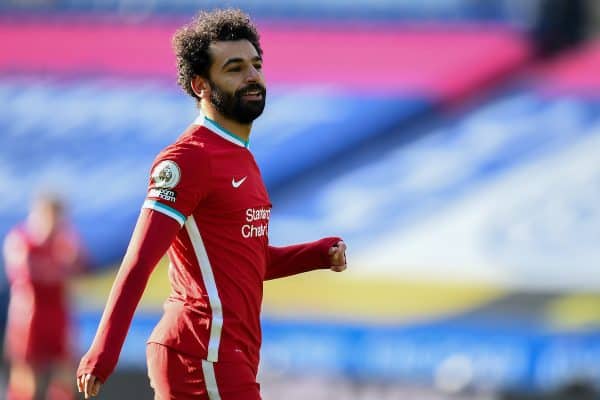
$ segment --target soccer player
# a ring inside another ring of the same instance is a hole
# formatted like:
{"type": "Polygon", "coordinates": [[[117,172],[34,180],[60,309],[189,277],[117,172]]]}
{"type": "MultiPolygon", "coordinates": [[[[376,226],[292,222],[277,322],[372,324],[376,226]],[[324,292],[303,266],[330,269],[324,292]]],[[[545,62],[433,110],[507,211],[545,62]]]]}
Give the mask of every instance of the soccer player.
{"type": "Polygon", "coordinates": [[[78,236],[65,217],[64,205],[60,199],[50,194],[43,194],[34,201],[26,221],[13,228],[6,237],[4,243],[5,268],[10,286],[10,299],[5,339],[5,353],[10,365],[10,371],[7,398],[11,400],[30,400],[45,390],[47,399],[73,399],[72,376],[74,366],[71,344],[67,289],[67,280],[85,267],[85,257],[78,236]],[[42,383],[49,381],[46,389],[42,383]]]}
{"type": "Polygon", "coordinates": [[[159,154],[152,167],[147,195],[125,256],[114,283],[93,344],[81,361],[77,375],[77,386],[86,398],[96,395],[115,367],[133,314],[153,269],[166,251],[169,259],[169,277],[172,290],[164,305],[164,314],[149,339],[147,347],[148,374],[157,399],[259,400],[260,392],[256,379],[261,341],[260,313],[264,280],[273,279],[321,268],[342,271],[346,268],[344,241],[336,237],[285,247],[269,246],[268,232],[271,204],[258,167],[248,147],[252,122],[264,111],[266,91],[262,69],[263,59],[258,33],[247,15],[235,9],[200,13],[194,21],[177,32],[174,39],[180,86],[198,102],[201,114],[178,139],[159,154]]]}

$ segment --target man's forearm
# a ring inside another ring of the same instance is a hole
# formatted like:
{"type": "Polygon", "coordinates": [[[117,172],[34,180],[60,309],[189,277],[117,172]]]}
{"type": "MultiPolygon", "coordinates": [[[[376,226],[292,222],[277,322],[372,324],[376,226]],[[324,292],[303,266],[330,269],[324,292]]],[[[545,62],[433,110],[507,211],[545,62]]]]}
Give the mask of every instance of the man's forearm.
{"type": "Polygon", "coordinates": [[[337,237],[327,237],[314,242],[305,243],[282,247],[269,246],[269,259],[265,276],[265,280],[280,278],[322,268],[330,268],[328,249],[336,245],[341,239],[337,237]]]}

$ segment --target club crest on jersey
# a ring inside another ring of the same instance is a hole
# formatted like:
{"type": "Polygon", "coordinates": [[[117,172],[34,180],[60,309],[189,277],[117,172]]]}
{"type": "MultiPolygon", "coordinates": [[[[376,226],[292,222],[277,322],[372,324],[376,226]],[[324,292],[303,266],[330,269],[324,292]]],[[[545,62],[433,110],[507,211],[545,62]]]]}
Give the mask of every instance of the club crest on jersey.
{"type": "Polygon", "coordinates": [[[173,161],[169,160],[166,160],[159,163],[154,169],[151,175],[152,180],[154,184],[154,187],[168,189],[173,188],[179,183],[181,175],[180,170],[177,164],[173,161]]]}

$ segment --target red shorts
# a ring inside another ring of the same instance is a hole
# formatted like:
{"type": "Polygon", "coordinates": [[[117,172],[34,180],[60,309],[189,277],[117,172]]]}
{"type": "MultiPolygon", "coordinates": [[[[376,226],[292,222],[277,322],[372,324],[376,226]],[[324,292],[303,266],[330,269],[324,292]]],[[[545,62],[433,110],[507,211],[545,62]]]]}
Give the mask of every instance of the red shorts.
{"type": "Polygon", "coordinates": [[[221,361],[214,363],[195,357],[180,353],[166,346],[150,342],[147,346],[147,364],[150,383],[155,393],[155,400],[261,400],[260,393],[260,387],[256,380],[256,375],[250,365],[241,359],[240,362],[231,361],[221,361]]]}
{"type": "Polygon", "coordinates": [[[5,357],[12,362],[19,362],[28,364],[34,367],[46,367],[54,364],[71,360],[68,320],[64,314],[50,315],[50,318],[43,317],[36,311],[33,316],[20,316],[10,315],[5,332],[5,357]]]}

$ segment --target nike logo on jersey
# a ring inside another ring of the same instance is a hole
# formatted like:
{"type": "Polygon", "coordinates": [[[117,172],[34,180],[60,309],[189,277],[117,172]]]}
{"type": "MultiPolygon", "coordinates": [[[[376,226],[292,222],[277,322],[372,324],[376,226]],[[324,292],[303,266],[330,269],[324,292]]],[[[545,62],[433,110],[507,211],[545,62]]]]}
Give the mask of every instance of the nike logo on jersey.
{"type": "Polygon", "coordinates": [[[239,188],[247,178],[247,176],[244,177],[238,181],[235,180],[235,178],[232,178],[232,182],[231,182],[233,187],[235,188],[239,188]]]}

